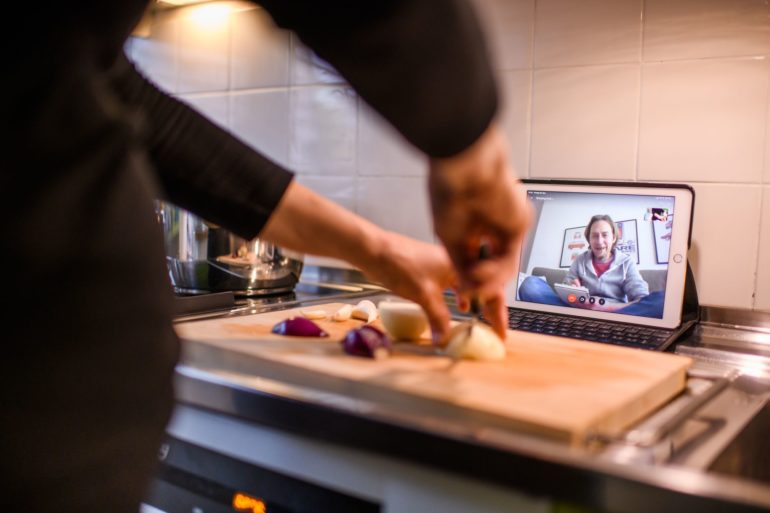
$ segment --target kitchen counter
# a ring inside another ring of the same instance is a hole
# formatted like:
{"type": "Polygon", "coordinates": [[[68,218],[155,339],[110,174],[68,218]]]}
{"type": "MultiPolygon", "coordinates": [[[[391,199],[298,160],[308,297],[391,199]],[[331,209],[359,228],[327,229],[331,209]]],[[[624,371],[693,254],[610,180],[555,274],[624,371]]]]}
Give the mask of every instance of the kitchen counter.
{"type": "MultiPolygon", "coordinates": [[[[598,439],[581,447],[569,447],[560,443],[488,425],[474,415],[446,416],[411,406],[362,399],[354,395],[293,385],[256,376],[234,361],[221,354],[208,365],[206,358],[183,358],[176,375],[178,408],[168,432],[172,441],[182,440],[210,451],[382,504],[384,511],[554,511],[568,505],[599,511],[638,512],[646,511],[761,511],[770,509],[770,405],[770,314],[705,307],[702,311],[702,322],[671,350],[694,359],[686,392],[615,440],[598,439]]],[[[313,286],[334,285],[336,292],[319,297],[305,296],[295,301],[267,304],[244,303],[210,314],[183,317],[188,319],[222,315],[237,315],[330,301],[356,301],[362,297],[377,297],[385,292],[350,270],[308,268],[302,281],[313,286]]]]}

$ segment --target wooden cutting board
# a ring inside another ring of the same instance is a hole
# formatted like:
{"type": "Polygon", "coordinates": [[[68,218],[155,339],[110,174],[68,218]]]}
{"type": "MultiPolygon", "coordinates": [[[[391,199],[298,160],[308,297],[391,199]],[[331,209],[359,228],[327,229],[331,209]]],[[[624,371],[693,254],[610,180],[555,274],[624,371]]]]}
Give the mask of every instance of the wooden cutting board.
{"type": "MultiPolygon", "coordinates": [[[[183,341],[183,361],[193,365],[255,374],[263,377],[369,399],[379,399],[421,405],[443,411],[478,413],[507,421],[515,428],[576,444],[582,443],[589,434],[615,435],[661,406],[683,389],[690,359],[680,356],[523,332],[509,332],[506,341],[506,360],[491,362],[453,361],[434,348],[427,337],[417,343],[397,342],[391,358],[375,360],[345,355],[339,343],[349,329],[362,325],[363,321],[351,320],[339,323],[329,320],[314,321],[331,335],[326,339],[278,336],[270,332],[274,324],[299,313],[299,309],[259,314],[177,324],[176,329],[183,341]]],[[[333,314],[343,303],[331,303],[312,307],[333,314]]]]}

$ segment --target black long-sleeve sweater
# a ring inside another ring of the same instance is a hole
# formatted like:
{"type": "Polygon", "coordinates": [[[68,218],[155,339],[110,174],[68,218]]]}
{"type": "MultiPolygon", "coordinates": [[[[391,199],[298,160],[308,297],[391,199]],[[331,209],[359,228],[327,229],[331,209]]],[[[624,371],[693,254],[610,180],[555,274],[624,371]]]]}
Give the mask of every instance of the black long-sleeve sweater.
{"type": "MultiPolygon", "coordinates": [[[[3,355],[0,359],[0,476],[0,511],[135,512],[146,486],[173,400],[171,377],[178,355],[178,342],[172,328],[172,299],[168,282],[162,238],[153,211],[153,199],[161,195],[248,238],[258,234],[292,178],[290,173],[264,158],[192,110],[156,89],[122,57],[122,45],[145,7],[145,0],[99,1],[35,3],[36,14],[20,18],[16,24],[27,36],[21,46],[11,30],[0,35],[5,51],[6,74],[0,84],[0,217],[3,221],[0,261],[6,293],[14,301],[4,311],[3,355]]],[[[361,95],[416,146],[432,156],[449,156],[469,146],[488,125],[497,106],[493,80],[475,18],[462,0],[345,1],[341,0],[264,0],[262,4],[280,25],[294,30],[318,54],[333,64],[361,95]]]]}

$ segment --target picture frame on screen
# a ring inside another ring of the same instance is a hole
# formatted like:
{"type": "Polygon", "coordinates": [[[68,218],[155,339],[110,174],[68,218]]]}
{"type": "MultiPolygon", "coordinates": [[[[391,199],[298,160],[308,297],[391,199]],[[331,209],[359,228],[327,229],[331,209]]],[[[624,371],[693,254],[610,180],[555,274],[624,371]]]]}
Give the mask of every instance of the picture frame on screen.
{"type": "Polygon", "coordinates": [[[616,246],[618,250],[635,258],[635,263],[638,265],[640,261],[638,239],[637,219],[629,219],[631,220],[618,221],[617,224],[619,231],[618,239],[616,246]]]}
{"type": "Polygon", "coordinates": [[[587,250],[589,246],[584,236],[585,226],[569,228],[564,230],[564,235],[559,268],[569,268],[574,260],[580,254],[587,250]]]}

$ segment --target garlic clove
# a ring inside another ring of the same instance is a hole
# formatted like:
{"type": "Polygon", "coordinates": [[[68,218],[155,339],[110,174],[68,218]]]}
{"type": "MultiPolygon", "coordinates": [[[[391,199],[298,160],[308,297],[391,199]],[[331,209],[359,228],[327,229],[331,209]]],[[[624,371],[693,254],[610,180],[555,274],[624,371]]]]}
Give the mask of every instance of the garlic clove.
{"type": "Polygon", "coordinates": [[[339,309],[333,314],[332,319],[338,322],[342,322],[350,319],[352,314],[353,306],[349,304],[346,304],[339,309]]]}
{"type": "Polygon", "coordinates": [[[356,319],[364,320],[367,324],[372,322],[378,318],[378,311],[376,306],[371,300],[362,300],[352,309],[351,316],[356,319]]]}
{"type": "Polygon", "coordinates": [[[301,310],[300,312],[302,316],[308,319],[314,320],[325,319],[328,314],[324,310],[316,309],[311,310],[301,310]]]}

